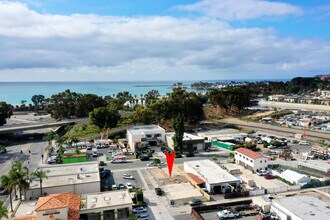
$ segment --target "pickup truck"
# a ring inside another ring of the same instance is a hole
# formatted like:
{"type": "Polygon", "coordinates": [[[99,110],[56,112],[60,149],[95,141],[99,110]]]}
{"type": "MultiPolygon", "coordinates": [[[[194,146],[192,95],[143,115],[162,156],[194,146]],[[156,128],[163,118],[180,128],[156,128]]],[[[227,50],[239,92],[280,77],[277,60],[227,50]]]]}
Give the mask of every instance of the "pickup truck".
{"type": "Polygon", "coordinates": [[[224,210],[217,212],[217,216],[221,219],[231,218],[235,218],[239,217],[240,214],[237,212],[235,211],[224,210]]]}

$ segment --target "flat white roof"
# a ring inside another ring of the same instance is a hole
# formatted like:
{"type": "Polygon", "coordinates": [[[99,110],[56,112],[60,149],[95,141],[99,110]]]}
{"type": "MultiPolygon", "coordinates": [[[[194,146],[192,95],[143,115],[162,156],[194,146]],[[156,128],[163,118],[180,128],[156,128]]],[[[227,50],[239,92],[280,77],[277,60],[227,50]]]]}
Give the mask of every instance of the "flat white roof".
{"type": "Polygon", "coordinates": [[[328,220],[330,215],[330,201],[329,197],[323,194],[310,192],[310,193],[300,194],[298,195],[287,197],[276,199],[274,199],[274,202],[277,203],[300,218],[306,220],[328,220]]]}
{"type": "Polygon", "coordinates": [[[82,205],[81,210],[97,209],[104,208],[108,208],[112,206],[125,206],[129,207],[132,206],[133,202],[130,195],[128,191],[120,190],[121,191],[116,191],[100,193],[92,194],[87,194],[81,195],[81,201],[82,205]]]}
{"type": "Polygon", "coordinates": [[[158,133],[165,132],[165,130],[161,127],[158,125],[146,125],[142,126],[135,126],[127,130],[129,132],[133,135],[139,135],[147,133],[158,133]]]}
{"type": "Polygon", "coordinates": [[[299,173],[292,170],[285,170],[285,171],[281,173],[281,177],[282,176],[286,179],[293,180],[291,181],[296,181],[300,180],[304,178],[310,178],[306,175],[304,175],[299,173]]]}
{"type": "MultiPolygon", "coordinates": [[[[184,133],[184,136],[183,141],[192,140],[203,140],[205,139],[199,136],[187,133],[184,133]]],[[[175,133],[176,132],[169,132],[165,134],[167,137],[173,137],[175,133]]]]}
{"type": "MultiPolygon", "coordinates": [[[[47,172],[48,178],[43,179],[43,187],[51,187],[67,185],[85,183],[99,182],[100,180],[99,171],[97,162],[86,162],[82,163],[69,164],[53,165],[49,165],[37,168],[47,172]]],[[[30,189],[39,188],[39,179],[33,179],[30,185],[30,189]]]]}
{"type": "Polygon", "coordinates": [[[203,195],[194,187],[189,183],[182,183],[178,184],[171,184],[162,186],[162,188],[165,193],[166,198],[169,200],[170,200],[189,199],[203,197],[203,195]]]}
{"type": "Polygon", "coordinates": [[[239,179],[235,177],[219,166],[215,163],[207,159],[206,160],[190,161],[188,161],[184,162],[184,166],[188,166],[193,169],[197,174],[198,172],[198,176],[206,182],[210,184],[215,184],[224,183],[228,182],[239,181],[239,179]]]}

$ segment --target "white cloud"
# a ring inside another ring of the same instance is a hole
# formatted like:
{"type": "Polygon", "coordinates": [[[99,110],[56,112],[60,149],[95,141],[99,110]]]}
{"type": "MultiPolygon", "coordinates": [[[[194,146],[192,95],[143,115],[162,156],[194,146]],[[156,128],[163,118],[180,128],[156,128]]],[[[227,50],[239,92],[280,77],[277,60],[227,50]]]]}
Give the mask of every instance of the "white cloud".
{"type": "Polygon", "coordinates": [[[329,42],[311,39],[278,38],[274,29],[252,28],[233,28],[229,24],[214,18],[200,18],[194,19],[159,16],[151,17],[119,17],[77,14],[68,16],[43,14],[38,13],[19,3],[0,3],[0,81],[35,80],[45,81],[54,80],[127,80],[214,79],[233,78],[237,79],[256,78],[285,78],[298,74],[330,70],[330,64],[326,58],[330,57],[330,46],[329,42]]]}
{"type": "Polygon", "coordinates": [[[235,20],[241,20],[259,18],[259,17],[268,16],[274,17],[275,16],[298,15],[302,14],[304,12],[299,7],[286,3],[272,1],[256,0],[199,0],[201,1],[191,4],[175,6],[175,10],[176,9],[194,12],[201,12],[208,16],[215,17],[230,21],[235,20]]]}

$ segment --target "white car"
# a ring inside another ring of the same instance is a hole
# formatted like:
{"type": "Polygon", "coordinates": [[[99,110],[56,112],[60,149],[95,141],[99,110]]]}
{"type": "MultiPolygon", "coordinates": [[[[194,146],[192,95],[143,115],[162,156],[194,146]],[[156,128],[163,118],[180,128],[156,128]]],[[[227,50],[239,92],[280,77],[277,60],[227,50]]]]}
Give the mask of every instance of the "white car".
{"type": "Polygon", "coordinates": [[[140,206],[140,207],[133,208],[132,211],[134,213],[142,213],[147,212],[147,208],[145,207],[140,206]]]}
{"type": "Polygon", "coordinates": [[[239,213],[235,211],[234,212],[226,210],[222,210],[222,211],[217,212],[217,216],[221,219],[230,218],[235,218],[239,217],[239,213]]]}
{"type": "Polygon", "coordinates": [[[133,187],[131,183],[126,183],[127,190],[128,189],[133,189],[133,187]]]}
{"type": "Polygon", "coordinates": [[[299,145],[309,145],[309,143],[305,141],[301,141],[300,143],[299,141],[299,145]]]}
{"type": "Polygon", "coordinates": [[[116,184],[112,185],[112,190],[117,190],[118,189],[116,184]]]}
{"type": "Polygon", "coordinates": [[[123,179],[125,179],[134,180],[134,176],[130,175],[126,175],[124,176],[123,174],[123,179]]]}

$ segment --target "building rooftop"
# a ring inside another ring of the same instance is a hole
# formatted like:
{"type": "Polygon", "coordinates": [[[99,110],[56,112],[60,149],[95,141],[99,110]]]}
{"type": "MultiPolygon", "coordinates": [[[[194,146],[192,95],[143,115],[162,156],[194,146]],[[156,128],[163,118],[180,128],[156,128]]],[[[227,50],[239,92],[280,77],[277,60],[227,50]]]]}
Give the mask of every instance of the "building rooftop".
{"type": "Polygon", "coordinates": [[[202,198],[203,196],[200,192],[189,183],[181,183],[179,184],[171,184],[163,186],[162,187],[162,188],[165,193],[166,198],[170,201],[171,200],[187,199],[198,198],[202,198]]]}
{"type": "Polygon", "coordinates": [[[236,151],[252,159],[256,159],[264,157],[264,156],[259,153],[253,151],[249,149],[243,148],[239,148],[234,151],[236,151]]]}
{"type": "MultiPolygon", "coordinates": [[[[48,178],[44,179],[42,184],[43,188],[59,186],[75,184],[86,183],[99,182],[100,178],[99,173],[89,173],[87,174],[73,174],[69,175],[53,176],[48,176],[48,178]]],[[[30,189],[35,189],[40,188],[40,184],[38,179],[33,179],[35,180],[32,180],[30,185],[30,189]]]]}
{"type": "MultiPolygon", "coordinates": [[[[83,183],[96,182],[100,181],[98,165],[97,162],[86,162],[82,163],[68,164],[54,165],[50,165],[37,168],[42,170],[48,172],[47,174],[48,178],[43,179],[43,187],[50,187],[64,185],[76,184],[83,183]]],[[[33,179],[30,185],[30,189],[40,188],[39,187],[40,184],[38,179],[33,179]]]]}
{"type": "Polygon", "coordinates": [[[296,216],[302,219],[307,220],[328,220],[330,215],[330,198],[324,194],[319,193],[315,192],[310,192],[306,193],[296,195],[282,198],[274,199],[273,202],[277,203],[281,206],[286,208],[296,216]]]}
{"type": "Polygon", "coordinates": [[[129,132],[133,135],[140,135],[138,134],[142,135],[147,132],[147,133],[160,132],[165,132],[165,130],[163,128],[158,125],[145,125],[143,126],[135,126],[127,130],[129,132]]]}
{"type": "Polygon", "coordinates": [[[98,163],[96,162],[85,162],[83,163],[65,164],[53,165],[49,165],[38,167],[38,169],[42,169],[43,171],[47,172],[48,177],[53,176],[57,176],[73,174],[82,174],[93,173],[97,173],[99,172],[98,163]]]}
{"type": "Polygon", "coordinates": [[[106,192],[102,193],[90,194],[81,195],[81,210],[100,209],[105,208],[109,209],[109,206],[130,206],[134,203],[133,202],[130,195],[128,191],[124,191],[119,191],[106,192]]]}
{"type": "Polygon", "coordinates": [[[189,161],[184,162],[184,166],[188,166],[193,169],[197,174],[198,172],[198,176],[206,182],[210,183],[211,184],[222,183],[234,181],[238,181],[238,179],[223,169],[215,163],[211,161],[206,159],[207,160],[189,161]]]}
{"type": "Polygon", "coordinates": [[[187,173],[196,183],[196,184],[200,185],[198,184],[203,184],[204,182],[204,180],[203,180],[196,175],[191,173],[187,173]]]}
{"type": "MultiPolygon", "coordinates": [[[[203,140],[205,139],[199,136],[187,133],[184,133],[183,141],[194,140],[203,140]]],[[[165,134],[167,137],[173,137],[175,133],[176,132],[169,132],[165,134]]]]}
{"type": "Polygon", "coordinates": [[[305,177],[307,177],[307,175],[304,175],[299,173],[292,170],[285,170],[285,171],[281,173],[281,176],[287,179],[288,179],[292,180],[297,181],[305,177]]]}

